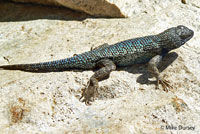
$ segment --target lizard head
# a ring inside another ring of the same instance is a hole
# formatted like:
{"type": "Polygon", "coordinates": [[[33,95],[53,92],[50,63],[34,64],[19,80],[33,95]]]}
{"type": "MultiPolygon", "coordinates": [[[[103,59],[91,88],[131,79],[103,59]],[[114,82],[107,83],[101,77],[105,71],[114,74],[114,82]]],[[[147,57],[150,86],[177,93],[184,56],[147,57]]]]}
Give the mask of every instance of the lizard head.
{"type": "Polygon", "coordinates": [[[177,48],[183,45],[184,44],[193,37],[194,33],[193,30],[190,29],[185,26],[181,25],[178,25],[180,26],[170,28],[166,30],[160,34],[161,36],[161,41],[165,42],[163,43],[167,42],[167,45],[163,44],[164,48],[171,49],[169,50],[177,48]]]}
{"type": "Polygon", "coordinates": [[[193,30],[190,29],[182,25],[180,25],[176,27],[176,33],[179,38],[181,42],[181,46],[182,45],[192,38],[194,34],[193,30]]]}

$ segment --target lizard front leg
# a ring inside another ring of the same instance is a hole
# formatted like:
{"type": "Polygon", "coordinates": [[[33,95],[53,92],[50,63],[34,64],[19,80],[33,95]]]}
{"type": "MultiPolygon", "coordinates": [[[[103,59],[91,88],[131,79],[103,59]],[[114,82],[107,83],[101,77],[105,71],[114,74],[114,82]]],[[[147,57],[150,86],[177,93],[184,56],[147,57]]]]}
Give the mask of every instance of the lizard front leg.
{"type": "Polygon", "coordinates": [[[109,78],[110,73],[116,69],[116,65],[114,64],[112,60],[107,59],[103,59],[98,62],[97,62],[96,66],[101,68],[95,72],[91,77],[87,84],[86,88],[83,89],[81,98],[79,99],[81,100],[83,98],[82,102],[85,102],[86,105],[90,105],[90,101],[92,101],[92,99],[97,91],[98,86],[98,82],[109,78]]]}
{"type": "Polygon", "coordinates": [[[159,85],[160,84],[161,84],[163,88],[164,91],[168,92],[168,89],[173,87],[169,84],[169,81],[165,80],[162,78],[161,77],[159,71],[157,67],[160,63],[162,60],[163,56],[159,55],[157,55],[153,57],[149,62],[148,67],[148,71],[152,73],[156,78],[157,82],[156,86],[158,89],[159,85]]]}

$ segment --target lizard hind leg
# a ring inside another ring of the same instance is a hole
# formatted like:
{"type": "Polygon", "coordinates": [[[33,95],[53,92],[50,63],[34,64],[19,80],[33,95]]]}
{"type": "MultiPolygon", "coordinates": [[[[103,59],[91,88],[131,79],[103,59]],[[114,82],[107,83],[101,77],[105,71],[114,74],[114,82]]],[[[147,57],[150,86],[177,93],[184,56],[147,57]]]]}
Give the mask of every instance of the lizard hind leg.
{"type": "Polygon", "coordinates": [[[109,78],[110,73],[115,70],[116,70],[116,65],[113,63],[114,62],[108,59],[103,59],[99,61],[98,61],[96,65],[97,66],[98,66],[102,67],[93,74],[88,82],[87,86],[83,89],[82,90],[82,95],[80,99],[80,101],[85,102],[86,105],[90,105],[90,102],[93,101],[94,96],[97,91],[98,87],[98,82],[106,79],[109,78]]]}
{"type": "Polygon", "coordinates": [[[149,62],[148,67],[148,71],[152,73],[156,78],[157,81],[156,88],[159,88],[159,84],[161,84],[161,87],[162,85],[164,91],[167,92],[169,91],[167,90],[174,88],[170,85],[169,81],[165,80],[161,77],[157,67],[160,63],[162,60],[163,56],[159,55],[156,55],[156,56],[152,58],[149,62]]]}

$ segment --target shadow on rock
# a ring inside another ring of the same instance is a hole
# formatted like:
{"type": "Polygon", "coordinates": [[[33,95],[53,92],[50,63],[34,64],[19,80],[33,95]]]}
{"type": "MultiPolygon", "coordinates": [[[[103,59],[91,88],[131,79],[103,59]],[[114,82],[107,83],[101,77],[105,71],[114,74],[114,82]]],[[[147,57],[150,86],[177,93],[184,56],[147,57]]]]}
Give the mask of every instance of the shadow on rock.
{"type": "MultiPolygon", "coordinates": [[[[152,81],[148,80],[148,78],[152,78],[153,77],[151,73],[149,73],[147,67],[148,69],[148,64],[138,64],[128,67],[121,68],[118,70],[123,70],[129,72],[129,73],[138,74],[143,74],[141,75],[137,78],[137,82],[141,84],[155,84],[156,82],[157,81],[152,81]]],[[[163,59],[161,63],[158,67],[159,71],[162,72],[164,70],[176,60],[178,56],[178,54],[174,52],[170,52],[172,53],[168,53],[163,59]]]]}
{"type": "Polygon", "coordinates": [[[76,11],[63,7],[46,6],[42,5],[22,3],[9,2],[0,0],[0,22],[8,22],[25,21],[42,19],[59,20],[76,20],[80,21],[92,16],[85,13],[76,11]]]}

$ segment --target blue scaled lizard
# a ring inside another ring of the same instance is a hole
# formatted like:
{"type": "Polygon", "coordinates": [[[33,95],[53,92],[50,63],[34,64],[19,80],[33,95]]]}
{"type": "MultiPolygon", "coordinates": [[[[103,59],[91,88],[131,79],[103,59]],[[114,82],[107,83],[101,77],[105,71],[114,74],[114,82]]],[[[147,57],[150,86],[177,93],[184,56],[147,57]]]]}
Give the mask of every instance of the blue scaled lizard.
{"type": "Polygon", "coordinates": [[[88,82],[87,86],[83,89],[81,98],[79,99],[89,105],[92,99],[97,91],[98,87],[98,82],[109,78],[110,73],[115,70],[117,67],[133,65],[134,64],[139,64],[148,63],[148,71],[152,73],[156,78],[157,82],[156,87],[161,84],[165,92],[170,86],[169,82],[165,80],[161,77],[157,67],[160,63],[165,55],[170,51],[174,49],[178,48],[184,44],[194,36],[194,31],[182,25],[178,25],[180,26],[170,28],[156,35],[153,35],[136,38],[131,39],[120,42],[112,45],[104,44],[89,51],[81,54],[76,54],[72,57],[64,59],[54,61],[39,63],[24,64],[6,65],[0,66],[0,69],[13,70],[19,70],[33,72],[42,72],[49,71],[47,72],[55,71],[90,70],[96,70],[94,74],[93,74],[88,82]]]}

